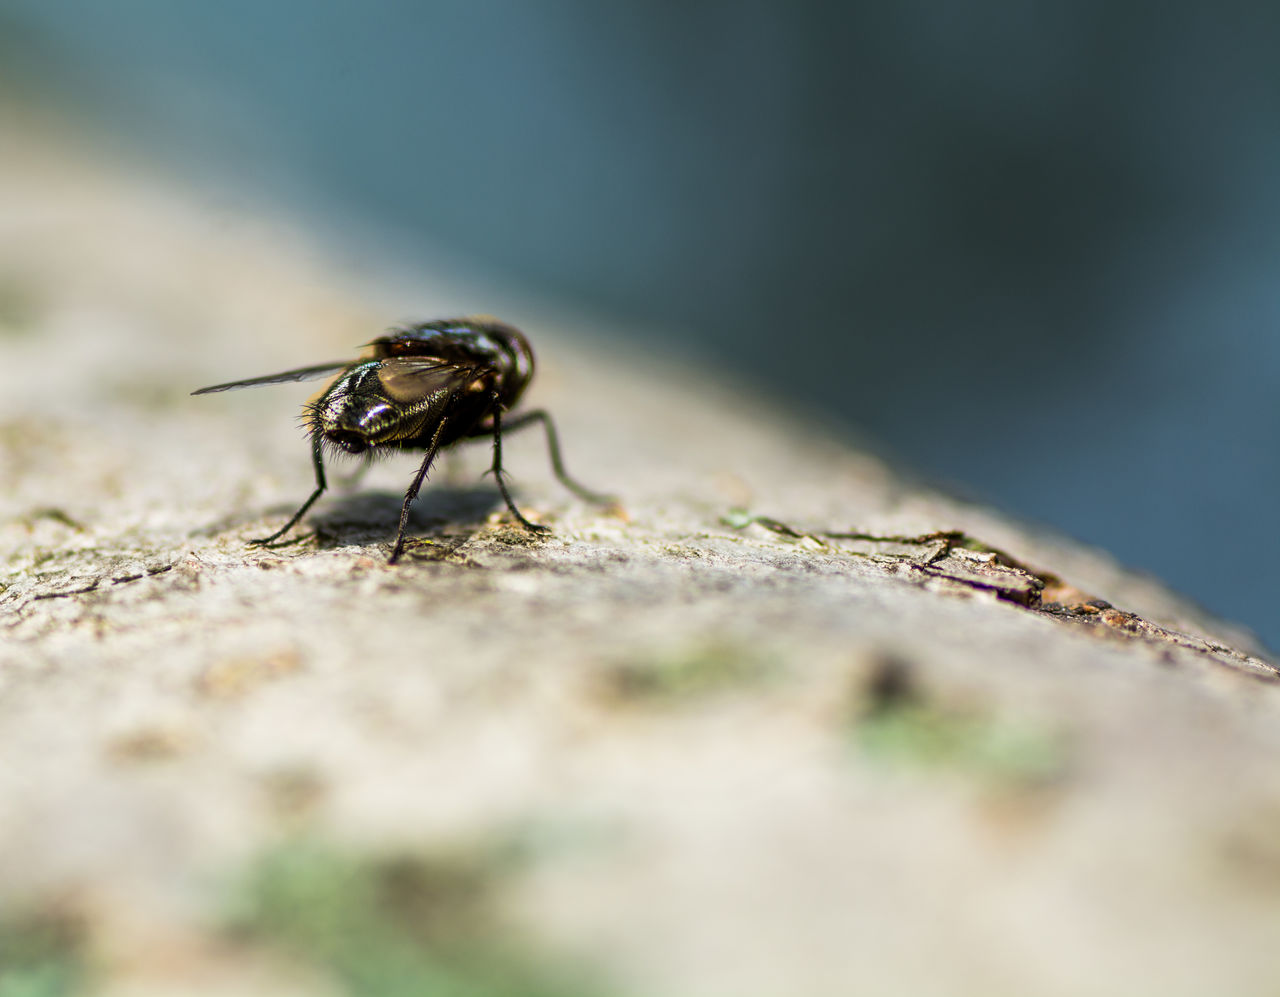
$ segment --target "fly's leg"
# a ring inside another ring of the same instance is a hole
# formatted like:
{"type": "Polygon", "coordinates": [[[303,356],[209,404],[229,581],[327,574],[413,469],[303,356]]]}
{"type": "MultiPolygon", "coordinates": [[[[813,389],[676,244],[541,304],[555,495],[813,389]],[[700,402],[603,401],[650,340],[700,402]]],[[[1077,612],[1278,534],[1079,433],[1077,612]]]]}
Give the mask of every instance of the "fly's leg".
{"type": "Polygon", "coordinates": [[[290,531],[302,518],[326,489],[326,483],[322,457],[322,441],[319,433],[313,433],[312,455],[316,481],[316,488],[304,503],[283,527],[268,537],[250,541],[250,546],[264,546],[273,543],[290,531]]]}
{"type": "MultiPolygon", "coordinates": [[[[541,422],[545,431],[549,454],[554,473],[560,483],[577,496],[593,504],[606,505],[616,505],[618,501],[615,497],[599,493],[585,487],[572,478],[565,467],[562,459],[558,435],[550,414],[545,410],[540,409],[522,414],[506,422],[505,431],[511,432],[521,429],[535,422],[541,422]]],[[[495,413],[495,428],[498,418],[495,413]]]]}
{"type": "Polygon", "coordinates": [[[410,508],[418,493],[437,454],[443,431],[449,419],[445,416],[437,425],[426,454],[405,495],[401,511],[396,541],[388,561],[389,565],[395,563],[403,552],[405,545],[405,533],[408,521],[410,508]]]}
{"type": "Polygon", "coordinates": [[[493,462],[491,468],[501,494],[510,512],[523,527],[533,533],[550,533],[549,527],[533,523],[526,519],[517,507],[507,487],[502,466],[502,454],[501,443],[503,430],[501,416],[502,407],[499,395],[495,392],[493,396],[492,432],[493,438],[493,462]]]}

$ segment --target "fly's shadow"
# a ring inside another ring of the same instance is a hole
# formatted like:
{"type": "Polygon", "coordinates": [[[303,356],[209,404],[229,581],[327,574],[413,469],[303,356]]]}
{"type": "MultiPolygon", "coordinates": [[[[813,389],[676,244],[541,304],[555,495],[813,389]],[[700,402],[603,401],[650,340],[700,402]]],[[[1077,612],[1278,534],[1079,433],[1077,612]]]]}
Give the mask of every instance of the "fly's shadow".
{"type": "MultiPolygon", "coordinates": [[[[491,485],[460,486],[444,484],[420,495],[410,510],[405,533],[410,537],[442,538],[474,533],[483,527],[489,516],[503,505],[502,497],[491,485]]],[[[389,491],[370,490],[334,499],[322,511],[311,518],[316,545],[321,549],[367,545],[389,540],[388,523],[396,521],[404,496],[389,491]]]]}

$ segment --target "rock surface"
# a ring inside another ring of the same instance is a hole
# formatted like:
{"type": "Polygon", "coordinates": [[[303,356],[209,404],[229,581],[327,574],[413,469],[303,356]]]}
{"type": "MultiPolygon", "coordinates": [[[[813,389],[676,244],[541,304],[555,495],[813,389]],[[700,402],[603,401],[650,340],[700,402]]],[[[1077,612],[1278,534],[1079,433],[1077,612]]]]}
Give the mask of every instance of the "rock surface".
{"type": "MultiPolygon", "coordinates": [[[[440,465],[415,509],[413,542],[403,564],[384,563],[412,461],[393,459],[318,503],[296,542],[269,550],[245,546],[282,523],[311,488],[307,448],[295,420],[307,385],[189,398],[195,386],[338,358],[400,319],[456,313],[462,293],[437,278],[412,295],[350,275],[349,262],[281,222],[249,217],[100,159],[72,138],[26,122],[0,176],[0,778],[0,980],[72,967],[60,993],[384,993],[334,950],[235,928],[225,898],[263,856],[320,842],[336,856],[427,856],[434,868],[486,864],[487,934],[519,939],[539,960],[584,972],[595,992],[662,995],[1275,994],[1280,974],[1280,670],[1248,637],[1097,553],[929,489],[871,455],[678,358],[611,351],[537,304],[471,302],[525,327],[541,357],[531,401],[556,413],[571,469],[586,483],[621,495],[624,512],[596,509],[569,496],[551,477],[537,431],[510,437],[505,448],[523,509],[555,530],[537,539],[512,526],[489,480],[483,443],[440,465]]],[[[943,400],[915,399],[904,376],[903,404],[937,404],[940,431],[951,432],[943,400]]]]}

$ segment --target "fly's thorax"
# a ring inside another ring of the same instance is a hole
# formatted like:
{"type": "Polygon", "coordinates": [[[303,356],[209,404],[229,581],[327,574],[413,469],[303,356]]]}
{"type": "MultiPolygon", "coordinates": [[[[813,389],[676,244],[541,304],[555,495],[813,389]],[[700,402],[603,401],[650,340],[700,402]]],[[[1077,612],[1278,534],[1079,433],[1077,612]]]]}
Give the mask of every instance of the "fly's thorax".
{"type": "MultiPolygon", "coordinates": [[[[455,369],[458,375],[453,389],[463,395],[480,393],[481,386],[464,382],[469,372],[483,372],[488,382],[483,389],[486,393],[497,392],[502,405],[507,408],[514,406],[531,380],[534,372],[534,355],[528,340],[519,329],[487,316],[472,316],[463,318],[438,320],[398,329],[371,342],[373,359],[391,362],[415,358],[455,369]]],[[[411,382],[413,378],[397,378],[397,381],[411,382]]],[[[395,398],[398,392],[393,388],[390,395],[395,398]]],[[[416,391],[418,387],[410,385],[409,391],[416,391]]]]}

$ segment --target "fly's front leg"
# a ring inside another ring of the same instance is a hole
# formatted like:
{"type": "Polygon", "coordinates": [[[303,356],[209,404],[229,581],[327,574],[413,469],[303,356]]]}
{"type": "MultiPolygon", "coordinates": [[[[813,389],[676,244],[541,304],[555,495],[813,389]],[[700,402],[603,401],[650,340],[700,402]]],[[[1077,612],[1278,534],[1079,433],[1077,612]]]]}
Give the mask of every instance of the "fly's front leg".
{"type": "Polygon", "coordinates": [[[511,513],[524,528],[534,533],[546,533],[551,531],[548,527],[533,523],[526,519],[517,507],[505,483],[502,465],[502,426],[501,413],[502,407],[500,396],[495,392],[493,396],[492,425],[493,441],[493,462],[491,468],[503,499],[511,513]]]}
{"type": "Polygon", "coordinates": [[[309,509],[326,489],[326,483],[322,457],[322,441],[321,436],[317,431],[312,434],[312,453],[316,482],[315,490],[285,525],[279,530],[267,537],[250,541],[251,546],[263,546],[273,543],[290,531],[302,518],[309,509]]]}
{"type": "Polygon", "coordinates": [[[396,540],[391,554],[388,560],[389,564],[395,563],[403,552],[405,545],[405,536],[411,504],[415,500],[439,449],[439,443],[448,420],[447,416],[439,421],[434,432],[426,455],[406,493],[402,506],[396,540]]]}

